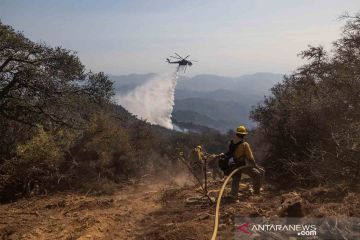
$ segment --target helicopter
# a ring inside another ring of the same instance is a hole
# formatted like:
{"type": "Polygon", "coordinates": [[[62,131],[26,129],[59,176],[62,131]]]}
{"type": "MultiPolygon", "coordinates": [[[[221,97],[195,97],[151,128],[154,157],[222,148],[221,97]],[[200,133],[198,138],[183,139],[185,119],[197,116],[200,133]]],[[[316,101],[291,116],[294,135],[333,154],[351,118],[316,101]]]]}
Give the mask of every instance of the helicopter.
{"type": "Polygon", "coordinates": [[[172,61],[168,58],[166,59],[169,64],[178,64],[178,71],[180,67],[183,67],[184,69],[184,73],[185,73],[187,66],[191,66],[194,64],[191,62],[198,62],[194,60],[187,60],[187,58],[191,55],[189,55],[184,58],[179,55],[180,54],[175,53],[176,56],[169,56],[175,60],[176,61],[172,61]]]}

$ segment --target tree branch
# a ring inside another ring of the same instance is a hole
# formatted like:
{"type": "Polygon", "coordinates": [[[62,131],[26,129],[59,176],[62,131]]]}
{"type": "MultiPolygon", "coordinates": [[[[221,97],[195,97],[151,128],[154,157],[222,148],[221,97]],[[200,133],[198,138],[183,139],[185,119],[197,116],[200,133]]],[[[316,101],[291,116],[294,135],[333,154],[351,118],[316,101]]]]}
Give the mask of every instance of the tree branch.
{"type": "Polygon", "coordinates": [[[12,62],[12,57],[10,57],[6,59],[0,67],[0,72],[2,72],[4,68],[8,65],[11,60],[12,62]]]}
{"type": "Polygon", "coordinates": [[[11,81],[10,80],[9,84],[4,87],[0,92],[0,99],[3,99],[8,93],[14,85],[18,82],[18,77],[17,79],[16,74],[11,81]]]}

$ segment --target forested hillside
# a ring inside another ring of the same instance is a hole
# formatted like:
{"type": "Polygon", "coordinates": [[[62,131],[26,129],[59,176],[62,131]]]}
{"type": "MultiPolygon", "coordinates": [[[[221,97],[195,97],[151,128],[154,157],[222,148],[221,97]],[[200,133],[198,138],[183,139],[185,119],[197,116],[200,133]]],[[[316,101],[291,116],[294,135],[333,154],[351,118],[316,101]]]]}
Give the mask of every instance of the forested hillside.
{"type": "MultiPolygon", "coordinates": [[[[241,123],[253,128],[256,124],[249,118],[249,114],[252,107],[262,100],[264,96],[270,94],[269,89],[275,84],[281,81],[283,75],[271,73],[254,73],[256,74],[244,75],[237,77],[228,77],[204,74],[191,77],[180,75],[178,78],[178,82],[175,93],[175,103],[173,113],[173,119],[182,125],[185,124],[193,124],[212,128],[223,133],[235,128],[241,123]]],[[[115,93],[121,95],[132,91],[137,87],[142,85],[158,75],[154,74],[129,74],[131,75],[113,76],[109,76],[114,82],[115,93]]]]}
{"type": "Polygon", "coordinates": [[[46,193],[59,190],[72,189],[77,191],[110,192],[114,183],[151,172],[167,169],[178,166],[176,160],[180,151],[187,153],[194,146],[201,143],[206,144],[210,151],[222,151],[227,142],[215,132],[205,134],[185,134],[150,125],[137,119],[120,106],[113,105],[111,98],[113,94],[113,84],[104,73],[85,72],[85,68],[75,53],[65,49],[32,42],[21,33],[17,32],[9,26],[0,24],[0,162],[0,201],[8,201],[19,197],[46,193]]]}

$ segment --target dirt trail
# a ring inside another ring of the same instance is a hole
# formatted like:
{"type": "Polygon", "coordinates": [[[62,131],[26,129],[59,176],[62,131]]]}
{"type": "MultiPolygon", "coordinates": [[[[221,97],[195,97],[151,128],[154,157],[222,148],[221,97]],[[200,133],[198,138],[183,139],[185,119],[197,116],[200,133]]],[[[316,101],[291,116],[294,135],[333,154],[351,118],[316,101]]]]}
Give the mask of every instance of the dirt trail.
{"type": "MultiPolygon", "coordinates": [[[[209,239],[212,233],[215,205],[211,205],[205,200],[200,198],[200,191],[192,185],[184,185],[182,181],[169,183],[148,179],[121,187],[113,196],[92,196],[70,193],[65,193],[20,200],[14,203],[0,205],[0,239],[104,239],[169,240],[192,239],[196,240],[209,239]]],[[[219,230],[219,236],[223,239],[232,239],[235,229],[234,216],[272,216],[280,214],[279,209],[284,195],[292,195],[289,193],[276,191],[270,186],[266,185],[260,196],[252,196],[247,189],[243,189],[239,196],[239,203],[222,202],[219,230]]],[[[302,208],[305,215],[310,216],[342,215],[353,216],[360,216],[360,194],[332,189],[318,188],[301,192],[299,189],[297,196],[302,199],[302,208]]],[[[209,184],[209,190],[215,190],[220,188],[221,182],[217,181],[209,184]]],[[[211,196],[216,197],[217,192],[213,192],[211,196]]]]}
{"type": "Polygon", "coordinates": [[[0,205],[0,239],[136,239],[142,228],[138,223],[150,213],[158,210],[162,205],[158,202],[160,190],[165,186],[160,183],[147,184],[143,183],[136,183],[120,189],[114,196],[90,196],[75,194],[57,194],[53,196],[39,197],[35,197],[28,200],[24,199],[10,204],[0,205]]]}

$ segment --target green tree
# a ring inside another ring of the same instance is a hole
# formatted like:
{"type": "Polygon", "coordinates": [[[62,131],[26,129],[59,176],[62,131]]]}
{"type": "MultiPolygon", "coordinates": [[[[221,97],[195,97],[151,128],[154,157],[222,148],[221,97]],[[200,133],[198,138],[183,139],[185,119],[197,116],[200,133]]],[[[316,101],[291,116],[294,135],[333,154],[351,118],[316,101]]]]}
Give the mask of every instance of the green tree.
{"type": "Polygon", "coordinates": [[[16,32],[12,27],[0,23],[0,142],[0,158],[8,158],[11,154],[11,149],[15,149],[14,144],[19,141],[23,141],[30,138],[37,124],[41,124],[46,129],[52,129],[60,127],[73,128],[81,128],[83,121],[89,119],[92,111],[100,104],[108,103],[112,95],[112,83],[104,73],[85,73],[84,68],[75,52],[59,47],[50,47],[43,43],[35,43],[28,39],[21,33],[16,32]],[[17,132],[17,128],[23,131],[17,132]]]}
{"type": "Polygon", "coordinates": [[[259,129],[269,144],[268,157],[265,162],[269,178],[288,186],[298,184],[303,186],[308,185],[342,182],[353,185],[358,182],[360,169],[359,160],[360,135],[358,131],[360,124],[360,15],[352,16],[344,16],[347,20],[340,39],[334,42],[332,51],[328,53],[321,46],[317,47],[311,46],[299,55],[309,62],[290,75],[285,77],[282,83],[278,84],[272,88],[272,95],[266,98],[263,103],[256,107],[252,112],[252,118],[261,124],[259,129]]]}

